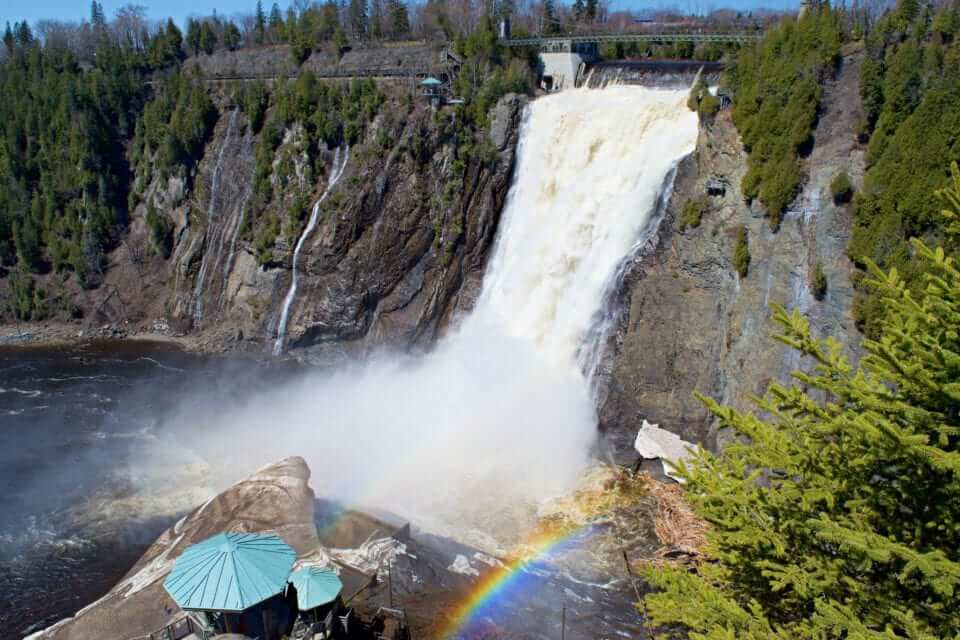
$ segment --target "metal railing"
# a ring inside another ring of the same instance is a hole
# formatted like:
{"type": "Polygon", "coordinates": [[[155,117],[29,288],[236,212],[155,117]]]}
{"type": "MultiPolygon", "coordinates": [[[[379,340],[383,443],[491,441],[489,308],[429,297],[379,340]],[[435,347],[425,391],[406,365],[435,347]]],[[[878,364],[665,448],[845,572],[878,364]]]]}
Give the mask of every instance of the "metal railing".
{"type": "Polygon", "coordinates": [[[181,617],[168,624],[162,628],[149,634],[137,636],[127,640],[181,640],[192,634],[196,635],[201,640],[210,640],[213,636],[212,629],[203,624],[185,612],[181,617]]]}
{"type": "Polygon", "coordinates": [[[544,46],[581,43],[634,42],[660,43],[671,42],[712,43],[741,43],[757,41],[761,38],[763,34],[742,32],[734,33],[660,32],[656,33],[632,33],[533,37],[501,39],[501,44],[508,47],[531,46],[544,46]]]}

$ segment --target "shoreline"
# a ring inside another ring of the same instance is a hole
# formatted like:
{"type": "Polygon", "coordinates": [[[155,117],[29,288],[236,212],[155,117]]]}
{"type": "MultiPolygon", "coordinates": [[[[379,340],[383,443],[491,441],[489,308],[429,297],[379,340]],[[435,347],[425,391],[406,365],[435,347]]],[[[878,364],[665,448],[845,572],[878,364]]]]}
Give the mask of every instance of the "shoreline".
{"type": "Polygon", "coordinates": [[[98,342],[113,341],[133,343],[152,343],[173,346],[192,354],[214,355],[235,352],[248,353],[257,351],[258,343],[238,339],[236,335],[230,336],[216,333],[174,334],[160,327],[146,328],[129,325],[106,324],[100,327],[91,327],[85,323],[54,322],[25,322],[15,323],[5,322],[0,325],[0,347],[69,347],[98,342]]]}

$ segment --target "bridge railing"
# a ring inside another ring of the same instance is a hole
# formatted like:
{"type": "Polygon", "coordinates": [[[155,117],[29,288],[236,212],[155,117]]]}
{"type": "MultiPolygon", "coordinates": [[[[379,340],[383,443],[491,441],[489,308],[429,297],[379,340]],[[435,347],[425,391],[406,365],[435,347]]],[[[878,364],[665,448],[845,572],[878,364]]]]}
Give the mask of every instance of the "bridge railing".
{"type": "Polygon", "coordinates": [[[616,42],[650,42],[654,43],[669,42],[716,43],[745,43],[760,40],[761,34],[753,33],[707,33],[685,32],[664,32],[662,33],[629,33],[613,34],[538,36],[519,38],[510,38],[501,40],[501,44],[509,47],[526,46],[542,46],[557,43],[593,43],[616,42]]]}

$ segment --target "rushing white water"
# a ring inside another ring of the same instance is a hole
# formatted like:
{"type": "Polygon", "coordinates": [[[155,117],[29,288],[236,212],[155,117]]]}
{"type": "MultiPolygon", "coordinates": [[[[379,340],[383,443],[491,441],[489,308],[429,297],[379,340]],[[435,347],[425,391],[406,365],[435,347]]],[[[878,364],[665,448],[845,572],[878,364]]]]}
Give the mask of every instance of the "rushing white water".
{"type": "Polygon", "coordinates": [[[280,355],[283,351],[285,342],[290,310],[295,299],[298,282],[297,266],[302,248],[306,240],[315,228],[318,222],[320,206],[326,199],[341,177],[349,159],[350,149],[346,148],[342,163],[338,166],[340,151],[339,146],[335,151],[332,172],[325,189],[314,205],[307,225],[296,243],[292,259],[291,275],[291,283],[283,304],[273,351],[274,355],[280,355]]]}
{"type": "MultiPolygon", "coordinates": [[[[605,294],[657,208],[659,191],[680,159],[694,149],[697,132],[696,116],[685,107],[686,92],[633,87],[613,87],[601,90],[572,90],[538,99],[529,106],[522,128],[517,168],[481,296],[472,313],[428,354],[419,358],[382,354],[332,374],[313,374],[282,389],[243,399],[234,407],[189,408],[182,419],[190,445],[218,457],[229,441],[229,464],[239,473],[287,455],[303,455],[311,465],[316,493],[400,513],[433,530],[463,536],[463,530],[488,532],[502,539],[530,524],[539,501],[571,489],[590,463],[590,450],[596,439],[596,416],[587,376],[577,358],[587,340],[596,340],[605,294]]],[[[295,279],[285,304],[284,319],[297,286],[295,279]]],[[[317,207],[294,255],[315,223],[317,207]]]]}
{"type": "Polygon", "coordinates": [[[207,231],[208,235],[208,241],[202,258],[193,296],[194,310],[193,315],[195,324],[199,324],[203,317],[204,308],[203,303],[203,294],[210,264],[218,261],[223,251],[224,230],[220,229],[218,234],[214,224],[216,220],[216,204],[223,160],[230,141],[239,109],[234,109],[231,113],[224,139],[220,149],[212,175],[210,196],[207,215],[208,219],[207,231]]]}

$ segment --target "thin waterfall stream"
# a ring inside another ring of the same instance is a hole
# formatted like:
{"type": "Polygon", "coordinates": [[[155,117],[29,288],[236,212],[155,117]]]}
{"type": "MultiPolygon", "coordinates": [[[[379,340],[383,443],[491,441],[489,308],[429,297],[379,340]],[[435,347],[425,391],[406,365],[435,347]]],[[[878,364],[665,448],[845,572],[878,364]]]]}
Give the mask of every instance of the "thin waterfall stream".
{"type": "Polygon", "coordinates": [[[318,224],[320,208],[342,175],[349,160],[350,150],[349,145],[345,151],[342,163],[338,164],[340,156],[340,148],[336,148],[332,165],[332,172],[325,190],[314,204],[308,223],[297,242],[293,253],[291,271],[291,284],[283,303],[282,309],[273,350],[274,355],[280,355],[283,351],[285,344],[289,314],[295,298],[298,284],[298,275],[297,268],[301,251],[305,242],[318,224]]]}
{"type": "Polygon", "coordinates": [[[208,248],[204,252],[197,278],[193,298],[193,313],[194,323],[198,324],[202,321],[204,312],[203,297],[208,273],[211,263],[218,263],[223,253],[225,233],[222,225],[215,225],[217,218],[216,208],[218,191],[223,162],[226,150],[229,146],[239,108],[235,108],[231,113],[223,143],[222,143],[213,172],[211,182],[211,191],[207,215],[208,248]]]}

